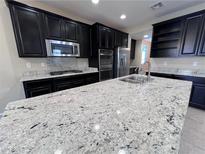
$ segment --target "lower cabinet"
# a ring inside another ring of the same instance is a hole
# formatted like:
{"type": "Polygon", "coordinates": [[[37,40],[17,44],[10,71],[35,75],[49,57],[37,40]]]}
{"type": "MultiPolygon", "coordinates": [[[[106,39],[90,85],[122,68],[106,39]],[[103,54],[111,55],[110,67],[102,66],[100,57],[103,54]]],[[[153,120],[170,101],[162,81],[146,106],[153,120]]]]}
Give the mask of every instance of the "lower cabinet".
{"type": "Polygon", "coordinates": [[[27,81],[23,82],[26,98],[28,98],[42,95],[47,94],[54,92],[68,89],[85,85],[94,83],[99,82],[99,73],[88,73],[90,74],[77,75],[64,77],[60,77],[48,79],[39,80],[27,81]]]}
{"type": "Polygon", "coordinates": [[[196,84],[194,83],[192,87],[191,97],[190,100],[190,104],[191,106],[200,108],[205,109],[205,84],[196,84]]]}
{"type": "Polygon", "coordinates": [[[45,79],[41,80],[29,81],[23,82],[23,84],[25,92],[26,99],[27,98],[33,97],[37,96],[50,93],[53,91],[52,84],[52,80],[50,79],[45,79]]]}
{"type": "Polygon", "coordinates": [[[79,76],[77,79],[73,78],[64,77],[66,78],[62,78],[54,79],[53,86],[54,84],[54,91],[59,91],[72,88],[81,86],[86,84],[85,80],[83,78],[79,78],[79,76]]]}

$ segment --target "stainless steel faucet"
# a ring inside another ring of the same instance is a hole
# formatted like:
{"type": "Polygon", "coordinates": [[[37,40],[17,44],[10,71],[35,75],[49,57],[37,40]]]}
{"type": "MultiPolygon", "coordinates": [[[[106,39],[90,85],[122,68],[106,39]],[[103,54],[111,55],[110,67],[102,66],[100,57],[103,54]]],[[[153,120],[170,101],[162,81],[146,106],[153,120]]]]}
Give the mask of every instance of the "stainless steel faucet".
{"type": "Polygon", "coordinates": [[[151,62],[149,61],[147,61],[139,67],[139,74],[144,75],[146,74],[145,70],[143,70],[143,65],[148,64],[148,71],[147,74],[148,72],[147,77],[147,81],[150,81],[150,78],[151,74],[150,76],[151,66],[151,62]]]}

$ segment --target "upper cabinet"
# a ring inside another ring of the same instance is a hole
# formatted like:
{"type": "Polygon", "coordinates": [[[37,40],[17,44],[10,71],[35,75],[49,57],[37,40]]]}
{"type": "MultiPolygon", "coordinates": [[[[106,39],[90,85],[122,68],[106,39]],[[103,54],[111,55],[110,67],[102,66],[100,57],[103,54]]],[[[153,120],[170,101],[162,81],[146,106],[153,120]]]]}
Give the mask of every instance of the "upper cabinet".
{"type": "Polygon", "coordinates": [[[110,28],[100,25],[99,25],[98,29],[99,39],[99,48],[106,49],[113,49],[114,47],[114,31],[110,28]]]}
{"type": "Polygon", "coordinates": [[[128,34],[123,32],[117,31],[116,29],[115,34],[115,47],[123,47],[127,48],[128,46],[128,34]]]}
{"type": "Polygon", "coordinates": [[[45,25],[47,32],[47,38],[55,39],[68,40],[72,41],[76,41],[77,37],[77,23],[69,20],[64,19],[60,16],[51,14],[45,14],[45,21],[46,27],[45,25]]]}
{"type": "Polygon", "coordinates": [[[201,11],[195,13],[180,17],[167,21],[153,25],[154,26],[153,37],[152,42],[151,57],[170,57],[191,56],[200,56],[205,55],[205,11],[201,11]]]}
{"type": "Polygon", "coordinates": [[[199,47],[198,51],[198,55],[202,56],[205,55],[205,15],[203,15],[203,25],[201,35],[202,33],[202,35],[199,47]]]}
{"type": "Polygon", "coordinates": [[[58,16],[51,15],[49,14],[45,14],[46,29],[47,33],[47,38],[54,38],[56,39],[63,38],[63,33],[66,33],[63,31],[65,31],[63,26],[63,22],[62,18],[61,18],[58,16]]]}
{"type": "Polygon", "coordinates": [[[91,27],[90,25],[82,24],[78,24],[77,29],[77,40],[80,44],[80,57],[83,58],[88,58],[89,54],[91,51],[91,27]]]}
{"type": "Polygon", "coordinates": [[[76,40],[77,39],[76,34],[77,36],[77,23],[76,23],[72,21],[66,20],[64,21],[65,31],[65,39],[72,40],[76,40]]]}
{"type": "Polygon", "coordinates": [[[175,19],[177,20],[173,20],[161,23],[154,25],[153,31],[153,35],[151,53],[151,57],[177,57],[180,50],[180,46],[183,28],[183,20],[181,19],[175,19]]]}
{"type": "Polygon", "coordinates": [[[188,17],[185,19],[185,23],[183,35],[182,40],[183,38],[182,42],[181,55],[196,55],[197,53],[199,43],[201,27],[202,27],[202,23],[203,15],[201,14],[197,15],[188,17]]]}
{"type": "Polygon", "coordinates": [[[31,8],[25,8],[20,6],[10,5],[9,6],[10,12],[14,30],[17,45],[19,56],[20,57],[45,57],[46,55],[44,38],[42,26],[42,14],[39,12],[31,8]]]}

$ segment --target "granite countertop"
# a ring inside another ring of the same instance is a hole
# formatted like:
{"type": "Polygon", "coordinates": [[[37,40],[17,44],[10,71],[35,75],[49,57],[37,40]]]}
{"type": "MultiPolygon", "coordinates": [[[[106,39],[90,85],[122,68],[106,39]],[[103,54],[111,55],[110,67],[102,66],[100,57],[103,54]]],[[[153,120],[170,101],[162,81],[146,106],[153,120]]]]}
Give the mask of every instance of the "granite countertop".
{"type": "Polygon", "coordinates": [[[89,69],[91,70],[86,70],[82,72],[78,73],[67,73],[60,75],[50,75],[49,73],[45,74],[35,75],[22,77],[20,80],[22,82],[26,81],[37,80],[51,78],[61,77],[68,76],[80,75],[85,74],[98,72],[98,70],[96,69],[89,69]]]}
{"type": "MultiPolygon", "coordinates": [[[[13,153],[17,154],[32,153],[39,153],[48,154],[52,153],[59,154],[76,153],[95,154],[104,153],[126,154],[130,153],[145,154],[177,154],[179,149],[180,139],[181,133],[187,110],[192,82],[184,81],[154,77],[152,81],[144,84],[135,84],[121,81],[117,79],[110,80],[89,85],[58,92],[37,97],[13,102],[8,104],[0,122],[0,153],[13,153]]],[[[133,76],[140,76],[138,75],[130,75],[133,76]]]]}

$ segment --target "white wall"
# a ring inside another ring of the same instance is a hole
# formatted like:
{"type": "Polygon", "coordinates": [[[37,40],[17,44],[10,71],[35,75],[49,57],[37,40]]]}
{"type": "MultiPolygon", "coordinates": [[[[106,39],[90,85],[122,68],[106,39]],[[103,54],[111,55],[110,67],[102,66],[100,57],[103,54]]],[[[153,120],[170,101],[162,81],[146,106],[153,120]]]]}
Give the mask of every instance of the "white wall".
{"type": "MultiPolygon", "coordinates": [[[[44,71],[48,69],[47,65],[50,65],[50,60],[47,58],[19,58],[18,55],[13,29],[10,16],[9,10],[3,0],[0,0],[0,39],[1,37],[0,46],[1,47],[0,54],[0,109],[0,114],[4,109],[5,107],[8,102],[24,98],[24,93],[23,89],[22,84],[20,81],[20,79],[25,72],[39,72],[44,71]],[[32,68],[27,68],[26,65],[30,64],[32,68]]],[[[83,22],[88,23],[88,24],[93,22],[91,22],[80,18],[66,13],[61,11],[42,4],[34,1],[26,1],[27,4],[41,8],[50,11],[63,15],[70,18],[76,19],[83,22]]],[[[82,65],[86,66],[89,60],[85,59],[64,59],[63,63],[70,67],[71,63],[75,65],[82,62],[82,65]]],[[[58,59],[54,61],[60,61],[62,60],[58,59]]]]}

